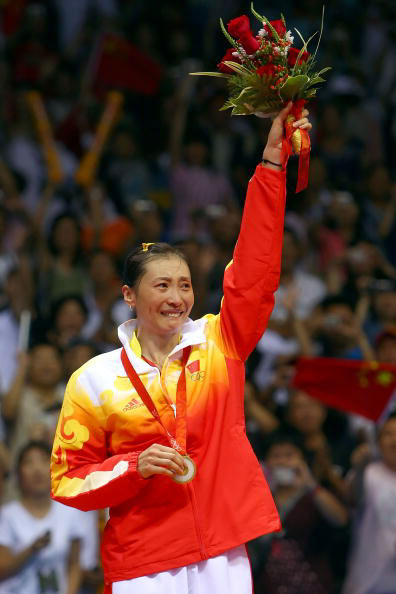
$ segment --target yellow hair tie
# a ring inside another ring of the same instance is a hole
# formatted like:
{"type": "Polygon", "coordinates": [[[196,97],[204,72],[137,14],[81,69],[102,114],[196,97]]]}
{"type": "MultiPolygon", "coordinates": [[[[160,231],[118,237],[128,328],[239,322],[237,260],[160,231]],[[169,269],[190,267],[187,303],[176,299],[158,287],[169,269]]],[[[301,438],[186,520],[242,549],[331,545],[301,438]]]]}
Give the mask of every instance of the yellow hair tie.
{"type": "Polygon", "coordinates": [[[155,244],[153,243],[153,241],[152,243],[142,243],[142,251],[147,251],[150,246],[155,244]]]}

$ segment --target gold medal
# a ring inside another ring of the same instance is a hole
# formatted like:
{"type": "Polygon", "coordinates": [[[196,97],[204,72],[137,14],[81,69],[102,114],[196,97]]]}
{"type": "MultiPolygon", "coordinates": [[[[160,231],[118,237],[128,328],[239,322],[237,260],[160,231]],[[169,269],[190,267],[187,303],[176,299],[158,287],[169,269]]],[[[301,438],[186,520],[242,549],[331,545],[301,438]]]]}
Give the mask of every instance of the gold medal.
{"type": "Polygon", "coordinates": [[[188,455],[183,455],[184,465],[184,470],[183,474],[175,474],[172,478],[175,482],[180,483],[187,483],[191,481],[195,477],[196,471],[196,466],[194,462],[188,455]]]}

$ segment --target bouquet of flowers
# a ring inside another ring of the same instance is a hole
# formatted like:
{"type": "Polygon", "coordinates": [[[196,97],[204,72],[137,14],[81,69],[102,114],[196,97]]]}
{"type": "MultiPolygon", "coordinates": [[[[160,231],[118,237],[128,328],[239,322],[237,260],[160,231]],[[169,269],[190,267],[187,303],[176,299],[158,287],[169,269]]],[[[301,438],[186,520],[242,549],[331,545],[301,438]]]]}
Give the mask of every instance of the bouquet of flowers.
{"type": "Polygon", "coordinates": [[[271,21],[256,12],[252,2],[251,11],[262,26],[257,35],[252,32],[249,17],[244,14],[230,21],[226,29],[221,18],[220,22],[223,33],[231,45],[218,65],[218,72],[196,72],[190,74],[212,76],[226,78],[229,89],[229,97],[221,109],[231,109],[232,115],[248,115],[253,114],[260,117],[269,117],[277,114],[289,101],[293,101],[293,107],[285,125],[285,149],[289,154],[293,151],[300,155],[300,169],[307,168],[306,160],[302,163],[302,153],[309,154],[310,147],[308,134],[302,130],[295,130],[292,126],[293,121],[300,117],[306,101],[315,97],[318,85],[326,80],[321,76],[331,68],[327,68],[317,71],[315,61],[323,29],[323,17],[317,45],[313,55],[306,48],[317,32],[306,41],[297,29],[294,29],[302,42],[300,50],[293,46],[294,38],[291,32],[287,28],[284,16],[277,20],[271,21]]]}

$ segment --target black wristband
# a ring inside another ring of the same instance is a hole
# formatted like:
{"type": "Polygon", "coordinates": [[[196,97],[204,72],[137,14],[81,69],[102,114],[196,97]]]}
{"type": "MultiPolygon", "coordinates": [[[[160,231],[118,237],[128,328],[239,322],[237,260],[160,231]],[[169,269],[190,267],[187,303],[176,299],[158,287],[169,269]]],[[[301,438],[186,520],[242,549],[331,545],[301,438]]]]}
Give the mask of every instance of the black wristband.
{"type": "Polygon", "coordinates": [[[271,161],[267,159],[262,159],[262,163],[263,165],[267,163],[272,165],[278,167],[282,168],[283,167],[282,164],[276,163],[271,161]]]}

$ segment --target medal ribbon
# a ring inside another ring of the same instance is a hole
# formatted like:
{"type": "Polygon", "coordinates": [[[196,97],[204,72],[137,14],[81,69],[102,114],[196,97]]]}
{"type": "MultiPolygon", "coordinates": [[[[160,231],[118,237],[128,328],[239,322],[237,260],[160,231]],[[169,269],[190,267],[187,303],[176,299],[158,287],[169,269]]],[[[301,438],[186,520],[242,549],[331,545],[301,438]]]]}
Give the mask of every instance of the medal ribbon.
{"type": "Polygon", "coordinates": [[[182,363],[182,370],[178,380],[176,394],[176,435],[173,436],[164,424],[152,399],[128,357],[124,348],[122,349],[121,356],[122,363],[126,373],[136,391],[151,414],[160,424],[164,430],[170,443],[171,447],[183,455],[186,454],[186,442],[187,430],[186,413],[187,405],[186,382],[186,375],[185,371],[187,361],[191,352],[191,347],[183,348],[182,363]]]}
{"type": "Polygon", "coordinates": [[[293,101],[293,106],[288,117],[285,122],[285,135],[283,141],[283,152],[287,155],[287,159],[293,152],[292,136],[298,134],[300,138],[299,139],[297,153],[299,156],[298,177],[297,181],[296,194],[304,189],[308,186],[309,171],[310,151],[311,147],[309,134],[306,130],[293,128],[292,124],[296,120],[301,119],[305,103],[305,100],[300,99],[294,102],[293,101]]]}

